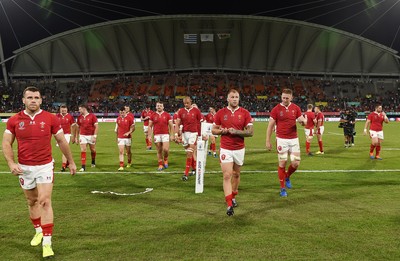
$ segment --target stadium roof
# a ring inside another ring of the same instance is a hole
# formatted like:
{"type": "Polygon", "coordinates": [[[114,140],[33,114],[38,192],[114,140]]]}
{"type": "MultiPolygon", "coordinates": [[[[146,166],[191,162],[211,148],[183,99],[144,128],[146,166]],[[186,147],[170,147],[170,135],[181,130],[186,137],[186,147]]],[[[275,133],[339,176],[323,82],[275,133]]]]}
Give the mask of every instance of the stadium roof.
{"type": "Polygon", "coordinates": [[[12,76],[69,76],[144,73],[172,72],[206,70],[302,74],[388,76],[400,76],[399,58],[396,51],[365,38],[329,27],[294,20],[266,17],[234,15],[167,15],[127,19],[97,24],[65,32],[42,40],[15,51],[15,55],[10,74],[12,76]],[[184,43],[184,34],[190,34],[186,40],[193,43],[184,43]]]}

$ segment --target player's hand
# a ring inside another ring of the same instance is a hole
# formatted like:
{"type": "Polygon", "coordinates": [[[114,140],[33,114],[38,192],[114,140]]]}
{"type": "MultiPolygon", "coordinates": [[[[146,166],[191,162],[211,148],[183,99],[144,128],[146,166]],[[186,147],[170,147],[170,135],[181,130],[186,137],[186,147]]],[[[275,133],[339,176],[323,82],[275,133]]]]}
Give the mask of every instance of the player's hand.
{"type": "Polygon", "coordinates": [[[272,147],[271,143],[268,141],[266,141],[266,149],[269,151],[271,151],[272,147]]]}
{"type": "Polygon", "coordinates": [[[227,131],[231,134],[237,134],[237,130],[233,128],[229,128],[227,131]]]}
{"type": "Polygon", "coordinates": [[[367,130],[365,128],[363,133],[365,137],[366,134],[367,136],[367,130]]]}
{"type": "Polygon", "coordinates": [[[23,171],[19,165],[20,164],[14,163],[13,163],[9,165],[9,167],[11,171],[12,174],[16,176],[24,174],[23,173],[23,171]]]}
{"type": "Polygon", "coordinates": [[[227,134],[229,132],[227,128],[221,128],[221,135],[227,134]]]}
{"type": "Polygon", "coordinates": [[[75,163],[73,162],[71,163],[70,161],[69,165],[70,173],[71,175],[75,175],[77,171],[77,168],[75,163]]]}
{"type": "Polygon", "coordinates": [[[202,135],[202,140],[207,141],[209,139],[208,135],[202,135]]]}

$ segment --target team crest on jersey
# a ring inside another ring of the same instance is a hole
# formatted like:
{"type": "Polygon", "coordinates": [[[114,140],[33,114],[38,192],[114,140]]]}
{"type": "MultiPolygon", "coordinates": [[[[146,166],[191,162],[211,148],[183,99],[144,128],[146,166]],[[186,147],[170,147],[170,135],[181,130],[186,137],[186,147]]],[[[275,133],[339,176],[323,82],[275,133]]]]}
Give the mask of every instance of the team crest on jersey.
{"type": "Polygon", "coordinates": [[[42,129],[44,129],[45,123],[46,122],[40,122],[40,125],[42,129]]]}
{"type": "Polygon", "coordinates": [[[224,115],[223,119],[224,121],[228,120],[228,116],[226,115],[224,115]]]}
{"type": "Polygon", "coordinates": [[[24,130],[25,129],[24,122],[23,121],[19,123],[19,128],[17,129],[21,130],[24,130]]]}
{"type": "Polygon", "coordinates": [[[282,116],[283,118],[283,111],[281,111],[279,113],[281,118],[282,116]]]}

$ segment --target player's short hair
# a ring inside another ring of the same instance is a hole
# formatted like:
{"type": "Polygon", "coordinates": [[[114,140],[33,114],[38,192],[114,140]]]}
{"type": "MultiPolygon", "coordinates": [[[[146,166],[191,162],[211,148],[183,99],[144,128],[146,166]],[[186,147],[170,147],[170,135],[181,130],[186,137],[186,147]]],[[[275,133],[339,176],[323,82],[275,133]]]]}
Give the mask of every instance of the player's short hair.
{"type": "Polygon", "coordinates": [[[228,91],[228,95],[231,93],[238,93],[239,95],[239,91],[236,89],[232,88],[228,91]]]}
{"type": "Polygon", "coordinates": [[[307,109],[312,109],[313,107],[313,105],[311,104],[307,104],[307,109]]]}
{"type": "Polygon", "coordinates": [[[86,104],[82,104],[78,105],[78,107],[85,108],[87,111],[88,109],[88,105],[86,104]]]}
{"type": "Polygon", "coordinates": [[[183,99],[183,101],[188,100],[191,102],[192,102],[192,100],[189,96],[185,96],[183,99]]]}
{"type": "Polygon", "coordinates": [[[33,86],[29,86],[25,88],[23,92],[23,96],[24,98],[27,91],[34,92],[39,92],[41,98],[41,94],[40,91],[37,87],[33,86]]]}
{"type": "Polygon", "coordinates": [[[375,109],[376,109],[380,106],[382,106],[382,104],[378,103],[375,105],[375,109]]]}
{"type": "Polygon", "coordinates": [[[121,106],[119,110],[120,111],[125,111],[125,106],[121,106]]]}
{"type": "Polygon", "coordinates": [[[159,100],[159,101],[156,102],[157,105],[157,103],[160,104],[164,105],[164,102],[159,100]]]}
{"type": "Polygon", "coordinates": [[[59,108],[67,108],[67,105],[63,104],[59,106],[61,107],[59,108]]]}
{"type": "Polygon", "coordinates": [[[288,94],[293,95],[293,91],[291,89],[285,88],[282,90],[283,95],[284,94],[288,94]]]}

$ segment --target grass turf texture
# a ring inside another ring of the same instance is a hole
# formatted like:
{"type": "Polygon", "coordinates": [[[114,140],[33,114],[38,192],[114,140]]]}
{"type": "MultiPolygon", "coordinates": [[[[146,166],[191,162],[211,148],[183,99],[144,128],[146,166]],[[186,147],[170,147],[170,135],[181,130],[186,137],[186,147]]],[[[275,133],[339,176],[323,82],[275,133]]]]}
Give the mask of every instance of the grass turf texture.
{"type": "MultiPolygon", "coordinates": [[[[400,141],[398,137],[399,122],[385,125],[385,140],[381,151],[382,161],[369,159],[369,138],[362,135],[364,122],[358,123],[355,147],[344,148],[342,130],[337,127],[338,123],[327,123],[324,137],[325,155],[310,157],[305,155],[303,130],[299,127],[299,134],[302,150],[302,160],[299,170],[292,178],[293,189],[288,190],[288,198],[279,198],[279,184],[276,171],[277,165],[277,153],[265,151],[265,138],[266,122],[256,122],[254,137],[246,139],[246,154],[238,197],[239,206],[232,217],[227,217],[222,187],[222,177],[218,160],[208,156],[205,179],[205,189],[203,194],[194,194],[194,176],[187,182],[180,181],[185,163],[185,153],[179,145],[172,144],[168,170],[157,172],[156,150],[146,151],[142,127],[139,123],[133,137],[133,168],[118,173],[118,152],[112,123],[100,123],[100,132],[98,136],[96,168],[87,167],[88,173],[72,176],[60,173],[61,159],[59,149],[54,146],[53,151],[56,160],[53,205],[55,216],[53,247],[57,260],[327,260],[398,260],[400,253],[398,242],[400,228],[399,193],[400,177],[400,141]],[[151,192],[134,196],[121,196],[106,194],[90,194],[93,190],[132,193],[142,192],[149,187],[155,189],[151,192]]],[[[16,177],[10,174],[2,158],[0,181],[0,244],[1,260],[38,260],[41,256],[41,248],[28,245],[35,231],[30,223],[25,201],[16,177]]],[[[79,169],[80,153],[77,145],[70,145],[79,169]]],[[[312,142],[312,151],[318,151],[318,144],[315,138],[312,142]]]]}

